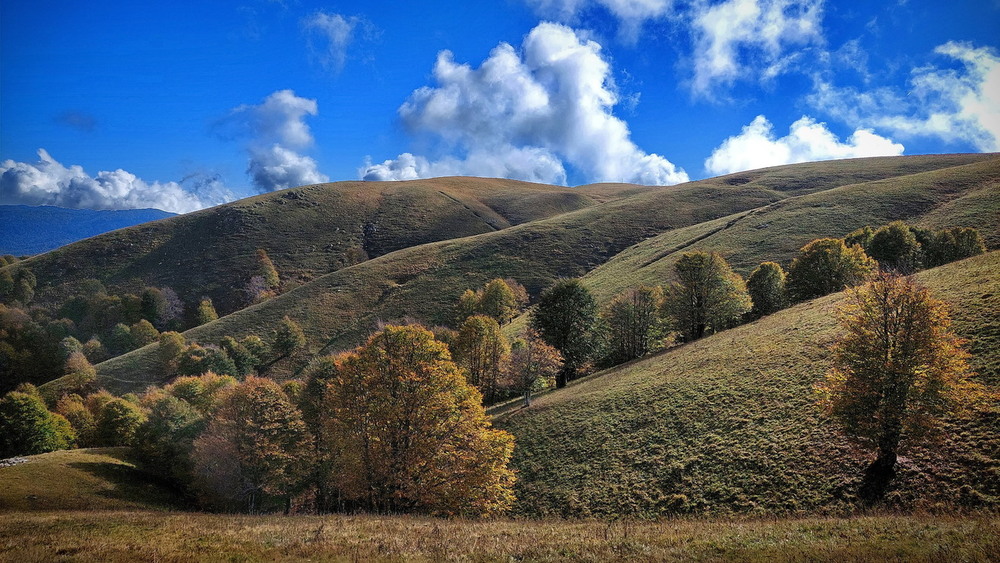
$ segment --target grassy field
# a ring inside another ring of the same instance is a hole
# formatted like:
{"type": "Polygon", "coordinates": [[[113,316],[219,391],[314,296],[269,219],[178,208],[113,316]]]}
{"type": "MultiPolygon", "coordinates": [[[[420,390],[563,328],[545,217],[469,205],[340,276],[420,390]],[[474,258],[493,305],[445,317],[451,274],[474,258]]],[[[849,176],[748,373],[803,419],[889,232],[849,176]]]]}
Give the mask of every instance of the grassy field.
{"type": "MultiPolygon", "coordinates": [[[[850,447],[815,405],[811,386],[829,369],[829,348],[839,331],[833,316],[844,295],[837,294],[802,304],[752,323],[621,366],[560,391],[541,396],[531,407],[510,413],[498,423],[518,439],[513,461],[518,473],[516,511],[527,516],[600,516],[685,514],[784,514],[838,512],[852,507],[863,470],[871,455],[850,447]]],[[[983,412],[950,423],[936,448],[914,448],[904,453],[887,504],[902,509],[947,507],[1000,507],[1000,405],[995,402],[983,412]]],[[[996,346],[1000,315],[1000,251],[921,273],[917,278],[956,309],[956,330],[969,338],[980,380],[995,387],[1000,346],[996,346]]]]}
{"type": "MultiPolygon", "coordinates": [[[[666,188],[641,189],[631,186],[601,184],[578,189],[600,204],[480,235],[411,247],[329,273],[277,298],[240,311],[186,333],[189,338],[211,342],[225,335],[268,334],[286,313],[305,328],[311,353],[327,353],[357,345],[381,322],[413,318],[429,324],[445,323],[460,292],[498,276],[516,278],[535,295],[559,277],[584,276],[602,301],[629,285],[664,282],[679,249],[704,248],[722,251],[743,272],[765,259],[787,259],[801,244],[819,236],[842,235],[863,224],[880,224],[896,218],[918,219],[948,204],[961,207],[969,220],[989,231],[991,206],[995,208],[1000,159],[988,154],[892,159],[868,159],[778,167],[666,188]],[[977,203],[962,207],[955,203],[970,194],[977,203]],[[874,178],[870,183],[842,185],[840,181],[874,178]]],[[[132,391],[158,381],[153,345],[99,365],[100,382],[117,392],[132,391]]],[[[276,372],[280,377],[293,374],[297,365],[289,362],[276,372]]],[[[937,211],[938,219],[944,221],[945,212],[937,211]]]]}
{"type": "Polygon", "coordinates": [[[412,517],[351,516],[239,516],[180,513],[106,512],[60,512],[52,513],[0,513],[0,558],[11,561],[301,561],[316,560],[371,561],[535,561],[558,560],[587,561],[889,561],[910,562],[953,561],[992,561],[1000,549],[1000,518],[993,516],[875,516],[831,518],[718,520],[678,519],[661,521],[523,520],[468,521],[412,517]]]}

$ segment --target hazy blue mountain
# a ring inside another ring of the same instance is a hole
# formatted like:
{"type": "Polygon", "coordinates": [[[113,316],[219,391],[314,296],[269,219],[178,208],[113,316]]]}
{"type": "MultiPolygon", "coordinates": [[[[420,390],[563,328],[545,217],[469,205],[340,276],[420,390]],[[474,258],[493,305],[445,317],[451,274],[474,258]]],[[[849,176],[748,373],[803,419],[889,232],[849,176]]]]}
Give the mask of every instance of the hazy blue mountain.
{"type": "Polygon", "coordinates": [[[175,215],[158,209],[102,210],[72,209],[48,206],[0,205],[0,254],[10,254],[18,256],[39,254],[79,240],[114,230],[175,215]]]}

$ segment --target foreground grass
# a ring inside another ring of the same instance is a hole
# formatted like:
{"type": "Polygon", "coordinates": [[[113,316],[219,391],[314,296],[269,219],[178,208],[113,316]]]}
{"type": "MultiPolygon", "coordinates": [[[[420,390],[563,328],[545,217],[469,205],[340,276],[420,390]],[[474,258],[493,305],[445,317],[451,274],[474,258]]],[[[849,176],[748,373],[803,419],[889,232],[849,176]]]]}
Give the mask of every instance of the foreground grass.
{"type": "Polygon", "coordinates": [[[90,560],[113,561],[152,560],[160,561],[429,560],[518,561],[523,560],[628,561],[810,561],[989,561],[1000,549],[1000,518],[994,515],[957,516],[873,516],[838,518],[637,521],[523,520],[474,521],[394,516],[243,516],[184,513],[114,512],[0,513],[0,559],[15,561],[90,560]]]}

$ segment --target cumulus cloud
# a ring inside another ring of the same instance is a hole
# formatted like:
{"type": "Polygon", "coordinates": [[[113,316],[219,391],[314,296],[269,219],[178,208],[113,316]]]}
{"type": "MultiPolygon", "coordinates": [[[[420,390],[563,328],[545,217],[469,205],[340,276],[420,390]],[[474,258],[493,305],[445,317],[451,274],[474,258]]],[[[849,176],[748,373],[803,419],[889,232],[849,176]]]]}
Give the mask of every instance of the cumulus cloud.
{"type": "Polygon", "coordinates": [[[244,138],[248,140],[247,150],[250,158],[247,171],[255,188],[261,193],[303,185],[330,181],[328,177],[320,173],[315,159],[295,152],[312,146],[314,139],[305,117],[318,115],[318,106],[316,100],[299,97],[291,90],[274,91],[259,105],[242,105],[233,109],[227,117],[219,121],[215,127],[217,133],[224,138],[244,138]]]}
{"type": "Polygon", "coordinates": [[[359,27],[370,33],[372,25],[362,18],[320,11],[302,20],[302,25],[307,34],[309,49],[312,57],[322,66],[329,71],[338,72],[342,70],[347,59],[348,46],[354,41],[359,27]]]}
{"type": "Polygon", "coordinates": [[[767,79],[785,72],[794,65],[797,54],[787,52],[793,47],[799,49],[806,45],[822,42],[821,23],[823,0],[727,0],[718,4],[696,3],[692,9],[692,21],[694,40],[692,89],[697,94],[710,95],[717,85],[728,85],[753,73],[767,79]]]}
{"type": "Polygon", "coordinates": [[[805,115],[792,124],[788,135],[778,138],[773,131],[773,126],[763,115],[759,115],[737,135],[727,138],[705,162],[706,171],[714,175],[718,175],[771,166],[811,161],[874,156],[893,156],[902,154],[905,147],[866,129],[857,129],[845,142],[841,141],[824,125],[805,115]]]}
{"type": "Polygon", "coordinates": [[[839,87],[820,79],[809,100],[812,105],[851,124],[862,123],[890,131],[901,137],[935,137],[945,141],[967,143],[984,152],[1000,150],[1000,58],[994,48],[977,48],[968,43],[950,42],[936,48],[934,52],[960,64],[959,68],[943,68],[936,66],[925,66],[913,70],[907,92],[885,87],[863,92],[851,87],[839,87]]]}
{"type": "Polygon", "coordinates": [[[583,12],[595,8],[605,10],[621,22],[623,35],[631,40],[636,39],[639,31],[645,21],[664,17],[672,13],[674,6],[674,0],[527,0],[528,4],[544,17],[566,22],[575,22],[583,12]]]}
{"type": "Polygon", "coordinates": [[[147,182],[124,170],[102,171],[91,177],[78,165],[65,166],[54,159],[43,149],[38,149],[39,161],[33,164],[7,160],[0,163],[0,201],[4,204],[49,205],[72,208],[97,209],[120,209],[155,208],[174,213],[185,213],[234,200],[233,194],[221,184],[217,177],[191,176],[179,182],[147,182]]]}
{"type": "Polygon", "coordinates": [[[438,140],[454,155],[433,161],[409,154],[361,169],[363,179],[399,179],[451,173],[486,176],[491,175],[564,184],[566,177],[564,160],[589,181],[615,181],[665,185],[687,181],[687,175],[662,156],[643,152],[631,139],[627,124],[612,114],[613,107],[619,102],[609,63],[601,56],[601,46],[563,25],[542,22],[524,40],[521,53],[505,42],[498,45],[478,68],[455,62],[450,51],[440,52],[433,73],[437,86],[416,89],[398,111],[404,125],[413,133],[438,140]]]}

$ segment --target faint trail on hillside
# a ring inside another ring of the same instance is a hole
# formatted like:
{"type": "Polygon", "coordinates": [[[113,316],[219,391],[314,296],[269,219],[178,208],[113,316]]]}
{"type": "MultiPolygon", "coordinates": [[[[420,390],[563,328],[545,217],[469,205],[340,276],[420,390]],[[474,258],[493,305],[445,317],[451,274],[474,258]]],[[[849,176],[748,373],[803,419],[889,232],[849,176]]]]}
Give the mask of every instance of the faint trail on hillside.
{"type": "Polygon", "coordinates": [[[740,221],[770,207],[774,204],[772,204],[751,210],[729,221],[724,225],[720,227],[686,241],[667,250],[657,254],[643,263],[641,267],[646,267],[672,254],[685,249],[713,235],[728,229],[740,221]]]}
{"type": "Polygon", "coordinates": [[[494,225],[491,221],[465,203],[451,195],[439,190],[438,193],[455,202],[461,205],[475,216],[481,220],[495,231],[503,230],[506,227],[494,225]]]}

